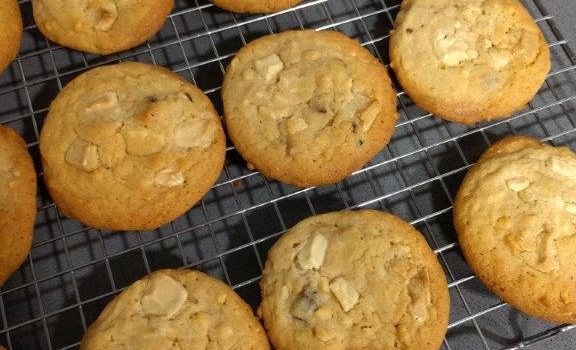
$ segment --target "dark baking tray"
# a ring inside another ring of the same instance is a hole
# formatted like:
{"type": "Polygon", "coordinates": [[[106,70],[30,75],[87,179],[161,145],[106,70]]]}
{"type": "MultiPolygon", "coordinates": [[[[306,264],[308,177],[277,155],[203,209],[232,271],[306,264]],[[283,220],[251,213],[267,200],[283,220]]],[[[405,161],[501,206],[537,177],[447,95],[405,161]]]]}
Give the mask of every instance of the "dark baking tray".
{"type": "MultiPolygon", "coordinates": [[[[554,67],[538,95],[525,109],[506,120],[469,127],[436,119],[416,107],[402,90],[398,89],[399,122],[392,143],[365,168],[337,185],[306,189],[298,189],[273,181],[246,169],[245,163],[232,147],[228,148],[226,166],[218,182],[200,203],[179,219],[152,232],[115,233],[91,229],[61,215],[43,187],[41,172],[35,238],[29,260],[0,290],[0,343],[11,349],[76,349],[86,328],[119,291],[154,269],[187,267],[202,270],[227,282],[253,307],[259,303],[259,279],[268,249],[283,232],[301,219],[323,212],[363,207],[390,211],[413,223],[426,237],[438,254],[450,283],[451,313],[444,349],[501,349],[532,344],[530,349],[576,349],[576,332],[567,332],[571,327],[554,325],[528,317],[513,309],[491,293],[472,275],[459,250],[451,221],[453,198],[464,174],[488,145],[507,134],[528,135],[576,149],[576,67],[575,56],[539,0],[525,0],[525,4],[530,10],[550,43],[554,67]]],[[[224,69],[236,51],[249,41],[269,33],[301,28],[337,30],[357,39],[387,64],[388,35],[399,6],[399,0],[307,0],[296,8],[266,16],[236,15],[219,10],[206,1],[180,0],[160,33],[144,45],[128,52],[105,57],[84,54],[60,47],[44,39],[35,26],[32,17],[30,0],[20,2],[26,24],[22,53],[7,72],[0,76],[0,122],[17,130],[26,139],[39,171],[38,137],[51,100],[73,78],[89,68],[122,60],[134,60],[166,66],[197,85],[207,93],[221,112],[220,88],[224,69]]]]}

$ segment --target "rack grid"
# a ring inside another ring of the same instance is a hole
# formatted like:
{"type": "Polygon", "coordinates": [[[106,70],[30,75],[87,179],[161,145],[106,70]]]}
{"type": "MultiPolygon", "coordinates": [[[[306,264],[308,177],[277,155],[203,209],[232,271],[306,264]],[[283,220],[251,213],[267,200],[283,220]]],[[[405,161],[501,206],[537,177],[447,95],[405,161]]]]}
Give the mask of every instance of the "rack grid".
{"type": "MultiPolygon", "coordinates": [[[[247,170],[243,161],[232,146],[228,147],[225,168],[219,180],[202,201],[179,219],[154,231],[125,233],[107,232],[86,227],[61,215],[43,187],[41,170],[39,176],[38,212],[33,248],[26,263],[0,290],[0,343],[11,349],[77,349],[84,332],[111,299],[123,289],[149,272],[162,268],[192,268],[201,270],[227,282],[254,308],[259,304],[259,281],[267,251],[279,236],[301,219],[328,211],[371,208],[393,212],[414,224],[425,236],[438,255],[449,281],[451,304],[450,324],[443,346],[445,350],[472,349],[548,349],[575,348],[576,332],[569,332],[574,326],[549,324],[521,314],[489,292],[474,276],[461,255],[451,222],[453,198],[464,174],[488,145],[507,134],[523,134],[576,149],[576,57],[540,0],[524,0],[548,40],[552,54],[553,68],[537,97],[523,110],[509,119],[469,127],[440,120],[417,108],[396,83],[400,116],[393,140],[373,161],[341,183],[318,188],[298,189],[266,178],[256,172],[247,170]]],[[[130,51],[106,57],[84,54],[60,47],[44,39],[34,24],[30,0],[20,0],[25,26],[22,51],[9,70],[0,76],[0,123],[16,129],[25,139],[40,171],[38,140],[41,127],[52,99],[75,76],[93,67],[123,60],[134,60],[163,65],[197,85],[212,99],[220,113],[222,109],[219,94],[225,67],[238,49],[257,37],[290,29],[338,30],[358,40],[384,63],[388,63],[388,37],[400,5],[400,0],[308,0],[294,8],[269,15],[236,15],[219,10],[206,0],[177,0],[175,8],[160,33],[143,45],[130,51]]]]}

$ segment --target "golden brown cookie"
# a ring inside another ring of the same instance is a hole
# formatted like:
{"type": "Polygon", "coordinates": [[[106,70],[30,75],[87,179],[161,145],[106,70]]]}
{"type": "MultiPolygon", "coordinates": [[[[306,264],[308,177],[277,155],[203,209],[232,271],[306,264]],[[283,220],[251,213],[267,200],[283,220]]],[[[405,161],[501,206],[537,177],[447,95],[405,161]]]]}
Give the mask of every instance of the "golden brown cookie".
{"type": "Polygon", "coordinates": [[[97,54],[109,54],[130,49],[142,43],[156,34],[161,29],[174,5],[174,0],[155,0],[151,1],[129,0],[77,0],[73,1],[61,0],[33,0],[33,13],[35,21],[40,31],[49,39],[61,45],[81,51],[97,54]]]}
{"type": "Polygon", "coordinates": [[[188,270],[161,270],[151,274],[136,282],[117,297],[107,306],[96,321],[88,328],[81,345],[81,350],[113,350],[132,349],[147,350],[170,349],[195,350],[213,349],[224,350],[269,350],[269,344],[262,326],[255,317],[250,307],[229,287],[223,283],[200,272],[188,270]]]}
{"type": "Polygon", "coordinates": [[[401,84],[414,102],[422,108],[444,119],[467,124],[505,117],[522,108],[533,98],[544,81],[551,67],[549,48],[543,35],[529,13],[518,0],[405,0],[402,4],[390,42],[390,52],[391,64],[401,84]]]}
{"type": "Polygon", "coordinates": [[[0,0],[0,43],[2,43],[0,46],[0,74],[4,71],[16,57],[19,52],[23,30],[23,25],[18,2],[15,0],[0,0]]]}
{"type": "Polygon", "coordinates": [[[226,123],[229,135],[240,154],[257,169],[267,176],[294,185],[303,187],[336,183],[360,168],[382,150],[392,136],[397,118],[396,95],[384,66],[367,50],[356,41],[334,31],[289,31],[256,39],[240,50],[227,68],[223,86],[223,98],[226,123]]]}
{"type": "Polygon", "coordinates": [[[446,279],[442,268],[423,236],[410,225],[393,215],[371,210],[331,213],[312,217],[304,220],[288,231],[270,250],[261,283],[263,300],[259,310],[271,341],[277,350],[298,349],[322,350],[375,349],[434,350],[440,347],[447,328],[449,312],[449,297],[446,279]]]}
{"type": "Polygon", "coordinates": [[[12,273],[16,271],[27,258],[31,247],[33,236],[36,213],[36,174],[31,156],[27,150],[26,144],[15,132],[8,128],[0,125],[0,287],[12,273]]]}
{"type": "Polygon", "coordinates": [[[295,6],[304,0],[210,0],[217,6],[228,11],[240,13],[271,13],[280,11],[295,6]]]}
{"type": "Polygon", "coordinates": [[[41,133],[40,148],[43,160],[45,181],[52,197],[63,213],[93,227],[123,230],[152,230],[178,217],[200,200],[217,179],[222,169],[225,156],[225,138],[220,120],[211,102],[200,90],[177,75],[161,67],[131,62],[97,68],[82,74],[65,87],[53,102],[41,133]]]}
{"type": "Polygon", "coordinates": [[[466,175],[456,198],[454,212],[454,221],[460,243],[466,259],[476,274],[491,290],[505,301],[527,314],[550,321],[576,323],[576,210],[576,154],[566,147],[554,147],[526,137],[508,137],[492,145],[466,175]]]}

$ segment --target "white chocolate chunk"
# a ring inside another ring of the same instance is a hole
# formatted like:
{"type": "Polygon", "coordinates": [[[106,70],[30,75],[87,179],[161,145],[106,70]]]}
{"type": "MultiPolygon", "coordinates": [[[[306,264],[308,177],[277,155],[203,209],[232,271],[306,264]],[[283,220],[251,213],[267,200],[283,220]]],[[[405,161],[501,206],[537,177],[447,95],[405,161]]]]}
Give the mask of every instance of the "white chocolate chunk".
{"type": "Polygon", "coordinates": [[[298,133],[296,132],[302,131],[308,128],[309,126],[302,118],[296,117],[292,117],[287,121],[286,126],[288,133],[293,134],[298,133]]]}
{"type": "Polygon", "coordinates": [[[442,57],[441,60],[446,66],[451,67],[455,67],[457,66],[463,61],[470,59],[470,58],[466,51],[453,50],[453,51],[446,52],[442,57]]]}
{"type": "Polygon", "coordinates": [[[429,318],[428,307],[431,302],[429,277],[428,277],[427,273],[422,270],[412,278],[408,287],[408,291],[412,302],[410,311],[415,321],[420,323],[425,321],[429,318]]]}
{"type": "Polygon", "coordinates": [[[339,110],[337,118],[341,120],[351,120],[368,107],[370,103],[370,99],[362,94],[357,94],[349,101],[339,110]]]}
{"type": "Polygon", "coordinates": [[[96,170],[100,165],[98,146],[92,144],[80,139],[76,139],[69,147],[65,157],[66,162],[71,165],[82,170],[89,172],[96,170]]]}
{"type": "Polygon", "coordinates": [[[95,26],[96,29],[102,31],[109,31],[116,21],[118,17],[118,13],[117,8],[115,2],[109,2],[100,8],[98,16],[98,21],[95,26]]]}
{"type": "Polygon", "coordinates": [[[323,263],[325,257],[325,253],[328,245],[327,239],[321,234],[315,234],[311,239],[307,240],[302,249],[297,256],[297,262],[302,268],[307,270],[312,269],[316,269],[320,268],[323,263]]]}
{"type": "Polygon", "coordinates": [[[528,187],[530,183],[528,179],[524,177],[515,177],[517,178],[513,178],[506,181],[506,184],[509,190],[516,192],[518,192],[522,191],[528,187]]]}
{"type": "Polygon", "coordinates": [[[570,202],[566,203],[566,210],[570,213],[576,215],[576,202],[570,202]]]}
{"type": "Polygon", "coordinates": [[[343,277],[339,277],[330,282],[330,288],[332,292],[336,297],[342,308],[346,313],[353,308],[357,303],[359,299],[359,294],[353,286],[347,281],[343,277]]]}
{"type": "Polygon", "coordinates": [[[413,304],[411,312],[414,319],[416,321],[421,323],[426,321],[428,317],[428,310],[427,303],[425,298],[418,298],[414,304],[413,304]]]}
{"type": "Polygon", "coordinates": [[[491,61],[491,66],[497,69],[500,69],[508,65],[512,58],[510,53],[506,51],[496,51],[492,53],[491,53],[490,57],[491,61]]]}
{"type": "Polygon", "coordinates": [[[277,54],[273,54],[263,58],[255,61],[255,68],[258,74],[265,78],[266,81],[270,81],[279,73],[284,69],[284,64],[280,58],[277,54]]]}
{"type": "Polygon", "coordinates": [[[381,105],[379,101],[374,101],[371,105],[366,108],[360,115],[360,120],[362,123],[362,131],[365,132],[369,131],[375,120],[381,108],[381,105]]]}
{"type": "Polygon", "coordinates": [[[118,98],[117,93],[110,91],[104,93],[100,96],[91,102],[85,110],[86,113],[91,113],[100,111],[110,109],[118,105],[118,98]]]}
{"type": "Polygon", "coordinates": [[[158,185],[166,187],[176,187],[181,185],[185,183],[185,178],[183,173],[179,171],[175,171],[171,169],[164,169],[156,175],[155,182],[158,185]]]}
{"type": "Polygon", "coordinates": [[[576,163],[570,161],[566,159],[561,159],[557,157],[552,157],[547,161],[549,164],[553,172],[561,176],[568,177],[576,177],[576,163]]]}
{"type": "Polygon", "coordinates": [[[181,123],[176,127],[173,140],[176,145],[182,148],[190,148],[194,147],[207,148],[211,145],[214,139],[215,129],[213,124],[207,119],[195,118],[197,119],[188,120],[181,123]]]}
{"type": "Polygon", "coordinates": [[[127,154],[128,153],[135,156],[146,156],[161,152],[165,145],[166,141],[164,136],[153,131],[145,127],[137,125],[127,125],[122,128],[122,134],[126,147],[127,154]]]}
{"type": "Polygon", "coordinates": [[[188,293],[184,286],[172,278],[164,274],[155,274],[152,277],[143,295],[141,302],[143,312],[148,315],[172,317],[175,313],[179,311],[188,297],[188,293]]]}

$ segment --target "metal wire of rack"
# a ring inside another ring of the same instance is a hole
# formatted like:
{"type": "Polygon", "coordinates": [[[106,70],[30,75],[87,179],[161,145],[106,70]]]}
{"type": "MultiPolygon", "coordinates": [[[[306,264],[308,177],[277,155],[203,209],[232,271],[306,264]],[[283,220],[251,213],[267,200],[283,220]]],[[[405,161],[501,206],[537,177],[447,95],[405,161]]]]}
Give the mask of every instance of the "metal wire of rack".
{"type": "MultiPolygon", "coordinates": [[[[416,107],[397,85],[400,116],[395,135],[388,147],[368,165],[337,185],[316,188],[298,189],[267,179],[256,172],[249,171],[232,146],[228,147],[226,165],[219,181],[202,201],[181,218],[153,232],[111,233],[86,227],[61,215],[41,183],[34,243],[28,261],[0,290],[0,341],[10,349],[77,349],[85,330],[114,296],[137,279],[155,269],[186,267],[202,270],[227,282],[254,307],[259,303],[259,280],[268,249],[283,232],[303,218],[323,212],[365,207],[393,212],[414,224],[426,237],[438,255],[448,277],[452,303],[449,328],[442,349],[516,349],[526,347],[547,349],[576,348],[576,335],[571,325],[553,325],[530,318],[514,310],[488,291],[473,275],[462,258],[451,223],[451,211],[455,192],[465,172],[489,144],[506,134],[524,134],[576,149],[576,57],[539,0],[524,0],[550,43],[553,61],[553,68],[539,94],[524,110],[505,120],[470,127],[438,120],[416,107]]],[[[17,130],[26,140],[40,170],[38,151],[39,132],[51,101],[64,85],[81,72],[96,66],[121,60],[136,60],[165,66],[199,86],[221,111],[219,92],[225,66],[237,50],[256,37],[288,29],[309,28],[320,30],[338,30],[358,40],[386,64],[389,32],[399,6],[400,0],[309,0],[292,9],[265,16],[236,15],[219,10],[205,0],[179,0],[162,31],[144,45],[128,52],[106,57],[87,55],[56,46],[42,37],[32,20],[30,0],[20,0],[26,28],[22,52],[8,72],[0,76],[0,122],[17,130]]]]}

